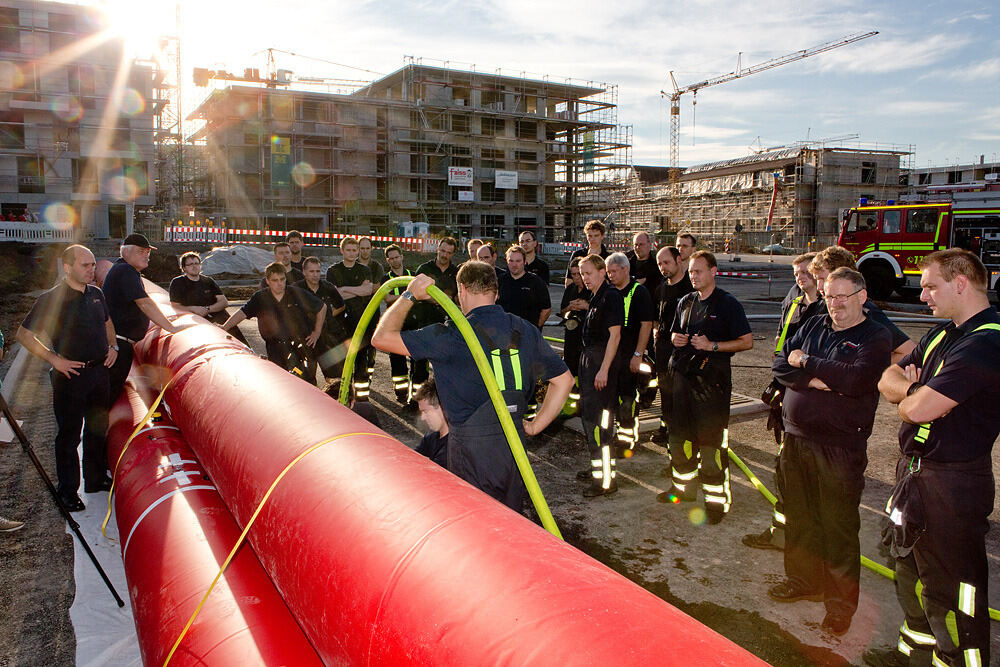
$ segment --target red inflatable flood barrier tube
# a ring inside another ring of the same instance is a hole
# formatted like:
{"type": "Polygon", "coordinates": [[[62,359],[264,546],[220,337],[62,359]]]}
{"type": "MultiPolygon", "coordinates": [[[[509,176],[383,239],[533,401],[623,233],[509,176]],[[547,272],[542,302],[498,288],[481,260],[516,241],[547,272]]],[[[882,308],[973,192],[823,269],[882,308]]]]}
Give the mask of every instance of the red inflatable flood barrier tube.
{"type": "MultiPolygon", "coordinates": [[[[305,382],[244,351],[219,329],[204,324],[167,337],[154,327],[137,347],[138,362],[164,368],[173,379],[166,394],[174,418],[239,524],[245,525],[277,478],[298,458],[270,494],[249,534],[255,552],[307,637],[327,664],[386,665],[632,665],[677,664],[749,665],[766,664],[740,647],[397,442],[305,382]]],[[[150,291],[164,313],[172,312],[164,294],[150,291]]]]}
{"type": "MultiPolygon", "coordinates": [[[[208,588],[241,532],[179,431],[167,417],[140,431],[123,456],[116,477],[114,501],[129,591],[142,658],[145,665],[160,666],[208,588]]],[[[207,600],[201,612],[171,660],[171,665],[242,665],[322,665],[248,544],[242,547],[207,600]]],[[[112,411],[108,443],[109,462],[113,468],[129,435],[146,414],[147,406],[133,386],[128,386],[112,411]]]]}

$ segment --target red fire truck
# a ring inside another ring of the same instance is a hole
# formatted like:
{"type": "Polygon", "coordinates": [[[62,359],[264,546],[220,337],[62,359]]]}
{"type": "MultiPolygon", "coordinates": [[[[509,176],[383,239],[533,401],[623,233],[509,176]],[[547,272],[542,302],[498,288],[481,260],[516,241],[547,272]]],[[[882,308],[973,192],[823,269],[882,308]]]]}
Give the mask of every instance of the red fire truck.
{"type": "Polygon", "coordinates": [[[977,254],[988,268],[991,300],[996,300],[995,292],[1000,271],[1000,187],[987,185],[976,188],[930,189],[925,201],[872,203],[862,200],[860,206],[846,210],[838,244],[854,252],[859,269],[866,279],[870,296],[879,299],[889,297],[894,290],[919,289],[920,271],[918,264],[922,257],[936,250],[954,247],[965,248],[977,254]]]}

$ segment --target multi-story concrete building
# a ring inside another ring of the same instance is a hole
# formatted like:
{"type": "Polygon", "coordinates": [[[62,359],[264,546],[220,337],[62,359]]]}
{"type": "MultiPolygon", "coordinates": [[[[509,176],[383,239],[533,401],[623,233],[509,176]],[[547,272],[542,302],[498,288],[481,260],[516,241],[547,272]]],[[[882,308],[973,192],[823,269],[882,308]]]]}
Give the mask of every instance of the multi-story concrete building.
{"type": "Polygon", "coordinates": [[[213,91],[190,117],[206,124],[192,139],[205,144],[208,158],[202,180],[214,183],[207,196],[196,202],[197,215],[231,227],[393,234],[400,222],[429,222],[431,232],[510,239],[529,228],[547,240],[567,239],[589,217],[608,207],[607,199],[593,196],[594,191],[613,187],[607,175],[626,163],[630,135],[616,124],[616,88],[591,83],[584,85],[410,64],[348,95],[262,87],[232,86],[213,91]]]}
{"type": "Polygon", "coordinates": [[[766,245],[773,237],[788,246],[803,247],[814,240],[821,245],[835,242],[841,210],[857,203],[859,197],[888,200],[900,194],[901,159],[908,151],[823,147],[795,146],[687,168],[680,175],[680,220],[672,223],[669,172],[665,167],[635,167],[628,180],[619,229],[650,230],[672,235],[680,231],[689,231],[700,237],[719,240],[734,236],[739,225],[742,241],[751,245],[766,245]]]}
{"type": "Polygon", "coordinates": [[[902,176],[902,184],[911,191],[920,194],[926,193],[928,188],[935,188],[939,186],[961,186],[976,183],[996,182],[1000,177],[1000,162],[986,162],[983,154],[978,162],[963,165],[931,166],[920,168],[913,168],[902,176]]]}
{"type": "Polygon", "coordinates": [[[154,185],[149,170],[153,155],[152,127],[154,102],[151,98],[152,70],[125,60],[123,41],[108,36],[100,11],[79,5],[25,0],[0,0],[0,203],[4,217],[77,223],[81,239],[122,237],[131,231],[136,208],[154,204],[154,185]]]}

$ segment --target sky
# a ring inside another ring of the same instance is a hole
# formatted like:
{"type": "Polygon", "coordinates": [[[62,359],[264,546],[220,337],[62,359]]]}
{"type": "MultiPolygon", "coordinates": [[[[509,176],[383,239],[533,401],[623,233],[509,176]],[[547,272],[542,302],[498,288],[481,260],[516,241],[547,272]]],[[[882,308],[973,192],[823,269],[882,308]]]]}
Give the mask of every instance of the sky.
{"type": "MultiPolygon", "coordinates": [[[[744,67],[858,33],[880,31],[873,37],[765,72],[700,90],[695,114],[690,93],[681,99],[680,165],[687,166],[742,156],[759,149],[857,135],[845,145],[913,150],[912,166],[921,167],[1000,161],[1000,56],[995,47],[1000,24],[1000,6],[987,2],[919,2],[831,0],[822,3],[763,0],[752,2],[692,0],[682,3],[632,0],[563,2],[536,0],[363,2],[180,0],[185,108],[201,100],[209,90],[193,86],[190,71],[194,66],[240,72],[249,67],[265,68],[263,49],[275,48],[330,62],[275,53],[277,66],[300,75],[371,80],[404,66],[404,56],[420,56],[425,64],[490,71],[500,68],[507,74],[600,82],[618,85],[618,123],[633,126],[633,164],[669,164],[669,102],[659,91],[669,89],[671,70],[680,87],[733,71],[739,56],[744,67]]],[[[129,45],[138,56],[151,54],[157,33],[175,34],[175,2],[94,1],[108,8],[115,25],[133,37],[129,45]]]]}

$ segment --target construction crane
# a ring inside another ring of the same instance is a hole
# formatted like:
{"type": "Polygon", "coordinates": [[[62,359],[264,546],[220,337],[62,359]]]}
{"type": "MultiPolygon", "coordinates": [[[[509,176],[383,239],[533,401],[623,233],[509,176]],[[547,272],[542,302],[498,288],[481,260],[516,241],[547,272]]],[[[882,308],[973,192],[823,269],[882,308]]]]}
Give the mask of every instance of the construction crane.
{"type": "Polygon", "coordinates": [[[671,219],[675,224],[680,220],[679,161],[680,101],[683,94],[691,92],[695,104],[698,90],[755,74],[854,43],[879,34],[877,30],[863,33],[858,33],[808,49],[797,51],[744,68],[740,62],[742,54],[738,56],[736,68],[731,72],[680,88],[676,82],[673,70],[669,74],[673,92],[660,91],[661,94],[670,98],[670,165],[669,174],[671,213],[671,219]]]}
{"type": "Polygon", "coordinates": [[[256,56],[262,53],[267,53],[266,67],[263,78],[258,68],[245,68],[242,76],[223,70],[211,70],[204,68],[193,68],[194,82],[199,87],[206,87],[210,80],[220,80],[264,84],[268,88],[274,89],[280,86],[290,86],[296,83],[311,85],[339,86],[350,88],[359,88],[370,83],[370,80],[298,76],[288,69],[276,69],[274,54],[276,52],[292,56],[339,66],[380,75],[380,73],[374,71],[274,48],[267,48],[252,54],[256,56]]]}

